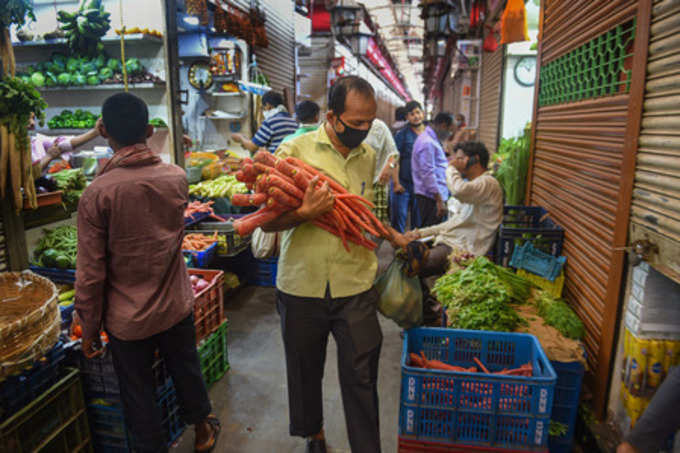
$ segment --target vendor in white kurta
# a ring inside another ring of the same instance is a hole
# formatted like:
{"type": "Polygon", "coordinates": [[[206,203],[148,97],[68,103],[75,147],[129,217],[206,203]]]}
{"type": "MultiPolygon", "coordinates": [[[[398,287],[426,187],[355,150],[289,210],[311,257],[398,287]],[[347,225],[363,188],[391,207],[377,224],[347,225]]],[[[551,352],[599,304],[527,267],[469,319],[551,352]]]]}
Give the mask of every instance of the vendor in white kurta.
{"type": "Polygon", "coordinates": [[[376,154],[376,164],[373,182],[375,213],[376,217],[384,223],[389,223],[388,202],[388,196],[387,185],[391,179],[396,184],[398,184],[398,163],[399,153],[389,127],[381,119],[375,119],[364,142],[373,148],[376,154]]]}
{"type": "Polygon", "coordinates": [[[493,245],[496,233],[501,223],[503,214],[503,192],[499,183],[487,170],[489,154],[482,142],[465,142],[458,145],[447,169],[447,184],[452,196],[458,199],[463,205],[459,213],[445,222],[429,227],[408,232],[402,235],[394,233],[394,244],[403,248],[411,241],[433,236],[433,247],[429,250],[420,266],[419,276],[425,277],[444,273],[448,266],[448,257],[453,251],[472,254],[478,256],[485,255],[493,245]]]}

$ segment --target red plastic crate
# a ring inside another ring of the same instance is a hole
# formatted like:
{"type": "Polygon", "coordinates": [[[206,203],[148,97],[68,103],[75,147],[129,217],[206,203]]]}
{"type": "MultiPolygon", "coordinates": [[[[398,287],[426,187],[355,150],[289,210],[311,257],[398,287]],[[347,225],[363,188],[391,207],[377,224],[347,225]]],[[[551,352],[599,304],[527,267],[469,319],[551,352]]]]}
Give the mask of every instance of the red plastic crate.
{"type": "Polygon", "coordinates": [[[189,275],[195,275],[209,282],[209,286],[195,295],[194,316],[194,320],[196,332],[196,344],[217,330],[221,325],[224,320],[224,272],[219,270],[195,269],[188,269],[189,275]]]}
{"type": "MultiPolygon", "coordinates": [[[[445,443],[413,440],[405,439],[399,436],[398,449],[398,453],[425,453],[429,452],[436,453],[455,453],[476,452],[480,453],[485,452],[522,453],[528,452],[530,450],[517,450],[501,449],[489,447],[458,445],[453,445],[445,443]]],[[[548,453],[548,448],[539,452],[542,453],[548,453]]]]}

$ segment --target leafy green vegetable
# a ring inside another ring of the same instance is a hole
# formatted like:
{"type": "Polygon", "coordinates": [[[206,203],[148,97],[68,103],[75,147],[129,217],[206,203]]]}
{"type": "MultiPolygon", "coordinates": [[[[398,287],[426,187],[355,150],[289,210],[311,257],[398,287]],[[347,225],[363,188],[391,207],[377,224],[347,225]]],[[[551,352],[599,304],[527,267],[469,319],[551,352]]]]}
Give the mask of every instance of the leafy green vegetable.
{"type": "Polygon", "coordinates": [[[66,68],[69,73],[72,73],[77,71],[80,67],[80,63],[79,59],[73,57],[69,57],[66,63],[66,68]]]}
{"type": "Polygon", "coordinates": [[[130,75],[134,75],[139,73],[143,71],[143,68],[140,62],[137,58],[131,58],[127,60],[126,61],[126,67],[127,71],[130,75]]]}
{"type": "Polygon", "coordinates": [[[153,119],[149,120],[149,124],[155,127],[161,128],[165,128],[168,126],[167,125],[163,119],[159,118],[151,118],[153,119]]]}
{"type": "Polygon", "coordinates": [[[38,72],[34,72],[36,73],[31,74],[31,82],[34,86],[39,87],[43,87],[45,84],[45,77],[42,73],[38,72]]]}
{"type": "Polygon", "coordinates": [[[583,339],[585,333],[585,329],[583,324],[576,314],[567,304],[564,300],[555,298],[547,292],[541,291],[535,301],[538,307],[538,313],[548,325],[555,327],[561,334],[568,338],[579,340],[583,339]]]}
{"type": "Polygon", "coordinates": [[[495,174],[495,176],[503,188],[505,195],[505,204],[510,205],[523,205],[525,196],[530,149],[530,128],[526,128],[521,136],[508,139],[502,139],[499,146],[498,155],[502,160],[495,174]]]}
{"type": "Polygon", "coordinates": [[[111,68],[104,66],[99,71],[98,75],[99,79],[103,81],[109,79],[113,77],[113,71],[111,68]]]}
{"type": "Polygon", "coordinates": [[[26,22],[26,18],[36,21],[32,6],[32,0],[3,0],[0,4],[0,29],[7,28],[12,24],[14,24],[21,28],[26,22]]]}
{"type": "Polygon", "coordinates": [[[117,72],[121,70],[121,62],[119,59],[111,58],[108,61],[106,66],[112,70],[112,71],[117,72]]]}
{"type": "Polygon", "coordinates": [[[57,76],[57,78],[59,85],[67,86],[71,84],[71,75],[68,73],[62,73],[57,76]]]}
{"type": "Polygon", "coordinates": [[[433,291],[440,303],[448,308],[449,322],[454,327],[482,330],[511,331],[515,330],[523,321],[510,305],[512,303],[524,303],[531,295],[531,283],[507,269],[493,264],[486,257],[478,257],[466,267],[451,274],[444,275],[435,283],[433,291]]]}
{"type": "Polygon", "coordinates": [[[95,75],[92,75],[87,77],[87,84],[92,86],[100,84],[100,82],[99,78],[95,75]]]}
{"type": "Polygon", "coordinates": [[[568,433],[569,427],[568,425],[551,419],[549,427],[549,436],[560,437],[564,436],[568,433]]]}
{"type": "Polygon", "coordinates": [[[72,74],[71,78],[73,85],[78,86],[82,86],[86,84],[86,77],[82,74],[78,72],[72,74]]]}
{"type": "Polygon", "coordinates": [[[12,132],[16,135],[18,150],[22,152],[28,150],[30,153],[27,127],[31,114],[34,113],[36,120],[40,125],[44,125],[45,115],[44,111],[47,105],[39,93],[32,84],[24,82],[21,78],[15,77],[7,77],[0,80],[0,123],[8,126],[10,132],[12,132]]]}

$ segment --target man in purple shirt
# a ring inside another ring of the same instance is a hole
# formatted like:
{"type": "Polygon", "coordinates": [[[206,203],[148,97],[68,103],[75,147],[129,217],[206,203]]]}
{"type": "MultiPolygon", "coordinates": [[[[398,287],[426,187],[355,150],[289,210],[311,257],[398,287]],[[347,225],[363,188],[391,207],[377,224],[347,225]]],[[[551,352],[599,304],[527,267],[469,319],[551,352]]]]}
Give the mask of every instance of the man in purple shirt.
{"type": "Polygon", "coordinates": [[[418,228],[423,228],[437,224],[444,220],[446,212],[446,201],[449,196],[446,180],[446,170],[448,162],[442,145],[450,135],[450,130],[453,120],[450,114],[441,112],[436,116],[431,126],[427,127],[414,143],[411,164],[413,182],[419,220],[418,228]]]}

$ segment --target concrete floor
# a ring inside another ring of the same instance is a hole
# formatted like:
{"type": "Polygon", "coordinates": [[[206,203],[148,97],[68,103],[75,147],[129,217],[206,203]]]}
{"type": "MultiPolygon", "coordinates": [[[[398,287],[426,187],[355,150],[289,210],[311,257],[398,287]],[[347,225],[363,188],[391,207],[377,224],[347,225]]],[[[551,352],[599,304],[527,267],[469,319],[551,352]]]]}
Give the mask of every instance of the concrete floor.
{"type": "MultiPolygon", "coordinates": [[[[271,452],[282,453],[305,452],[304,439],[288,436],[288,406],[285,362],[278,314],[275,307],[274,288],[247,287],[225,301],[225,311],[230,322],[228,337],[228,349],[231,368],[223,378],[212,386],[210,393],[213,409],[222,422],[222,432],[215,452],[234,453],[254,453],[271,452]]],[[[384,337],[379,370],[380,423],[383,452],[396,452],[399,408],[401,342],[400,327],[379,315],[384,337]]],[[[350,453],[337,373],[337,354],[335,342],[331,340],[328,347],[324,383],[324,410],[327,444],[331,453],[350,453]]],[[[194,431],[189,427],[171,453],[193,453],[194,431]]],[[[391,255],[388,244],[381,248],[381,268],[388,263],[391,255]]]]}

